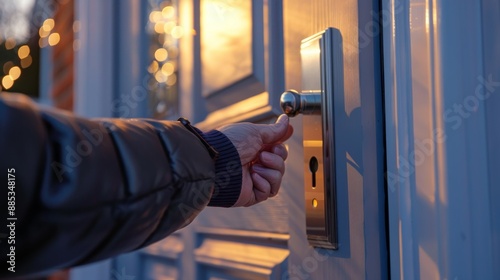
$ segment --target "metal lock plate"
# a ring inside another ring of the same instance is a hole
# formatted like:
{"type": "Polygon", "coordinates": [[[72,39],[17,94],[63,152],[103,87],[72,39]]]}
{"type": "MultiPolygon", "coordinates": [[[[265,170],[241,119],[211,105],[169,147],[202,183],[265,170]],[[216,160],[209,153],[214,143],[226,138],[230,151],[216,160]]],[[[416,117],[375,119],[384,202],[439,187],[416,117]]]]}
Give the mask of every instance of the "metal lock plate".
{"type": "Polygon", "coordinates": [[[302,79],[302,94],[319,92],[321,96],[321,114],[303,114],[303,131],[305,194],[306,216],[306,225],[308,240],[312,246],[333,249],[338,249],[336,204],[335,193],[335,160],[333,95],[334,97],[335,57],[335,51],[342,51],[339,30],[331,28],[303,40],[301,44],[302,79]]]}

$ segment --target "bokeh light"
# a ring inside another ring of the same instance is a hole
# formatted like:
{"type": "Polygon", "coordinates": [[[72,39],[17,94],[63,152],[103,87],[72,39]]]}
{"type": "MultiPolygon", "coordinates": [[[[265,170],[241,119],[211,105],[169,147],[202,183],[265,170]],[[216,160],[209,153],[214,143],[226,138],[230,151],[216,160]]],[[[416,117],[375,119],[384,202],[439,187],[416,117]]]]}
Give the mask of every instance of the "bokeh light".
{"type": "Polygon", "coordinates": [[[49,18],[47,19],[43,22],[43,23],[41,28],[48,32],[49,32],[54,28],[55,24],[55,23],[54,19],[50,18],[49,18]]]}
{"type": "Polygon", "coordinates": [[[11,88],[13,86],[14,82],[14,80],[9,76],[11,75],[6,75],[8,76],[4,76],[2,80],[2,84],[3,88],[7,90],[11,88]]]}
{"type": "Polygon", "coordinates": [[[163,9],[161,13],[165,18],[169,19],[175,16],[175,11],[174,7],[170,6],[168,6],[164,8],[163,9]]]}
{"type": "Polygon", "coordinates": [[[13,38],[8,38],[5,42],[5,46],[6,50],[9,50],[13,49],[16,45],[16,40],[13,38]]]}
{"type": "Polygon", "coordinates": [[[163,48],[160,48],[156,50],[154,55],[156,60],[160,62],[165,61],[168,57],[168,52],[167,50],[163,48]]]}
{"type": "Polygon", "coordinates": [[[165,63],[162,67],[161,70],[164,74],[164,75],[168,76],[173,74],[175,70],[175,69],[174,65],[170,62],[165,63]]]}
{"type": "Polygon", "coordinates": [[[57,33],[52,33],[48,38],[48,43],[50,46],[54,46],[58,44],[60,41],[60,35],[57,33]]]}
{"type": "Polygon", "coordinates": [[[175,26],[172,30],[172,37],[176,38],[177,39],[181,38],[184,34],[184,30],[183,27],[179,26],[175,26]]]}
{"type": "Polygon", "coordinates": [[[158,83],[165,83],[167,79],[167,77],[161,72],[163,71],[159,71],[155,73],[155,78],[158,83]]]}
{"type": "Polygon", "coordinates": [[[172,86],[176,84],[177,80],[177,78],[175,74],[171,74],[173,75],[168,76],[167,82],[166,80],[167,85],[172,86]]]}
{"type": "Polygon", "coordinates": [[[27,57],[30,53],[30,48],[26,45],[21,46],[18,50],[18,57],[21,59],[23,59],[27,57]]]}
{"type": "Polygon", "coordinates": [[[27,57],[21,60],[21,67],[24,68],[29,68],[27,67],[31,66],[33,60],[31,56],[32,55],[28,55],[27,57]]]}
{"type": "Polygon", "coordinates": [[[155,23],[161,20],[162,18],[162,13],[158,11],[155,11],[151,12],[149,16],[149,20],[153,23],[155,23]]]}
{"type": "Polygon", "coordinates": [[[14,66],[14,63],[11,61],[9,61],[5,63],[4,64],[2,69],[4,74],[8,74],[10,69],[14,66]]]}
{"type": "Polygon", "coordinates": [[[57,7],[52,1],[22,0],[6,0],[1,2],[0,7],[0,80],[1,90],[19,92],[34,97],[39,97],[40,91],[39,77],[42,72],[39,66],[40,60],[40,54],[37,40],[42,37],[47,43],[49,34],[53,31],[55,23],[53,19],[48,19],[54,12],[57,7]]]}
{"type": "Polygon", "coordinates": [[[43,26],[39,28],[39,35],[42,39],[43,38],[47,37],[50,33],[50,31],[46,31],[43,27],[43,26]]]}
{"type": "Polygon", "coordinates": [[[9,75],[13,81],[17,80],[20,76],[21,74],[21,69],[17,66],[12,67],[9,71],[9,75]]]}
{"type": "Polygon", "coordinates": [[[163,25],[163,30],[166,34],[170,34],[175,26],[176,26],[176,23],[171,21],[168,22],[163,25]]]}
{"type": "Polygon", "coordinates": [[[148,72],[152,74],[158,71],[159,67],[159,65],[157,61],[153,61],[148,68],[148,72]]]}
{"type": "Polygon", "coordinates": [[[178,48],[179,38],[185,35],[184,29],[178,25],[176,1],[170,0],[152,0],[151,9],[149,15],[149,21],[148,28],[151,38],[150,53],[152,62],[148,65],[147,71],[151,74],[148,85],[150,89],[151,96],[155,117],[163,118],[167,116],[174,116],[178,110],[178,95],[177,78],[176,73],[177,69],[176,65],[179,54],[178,48]]]}

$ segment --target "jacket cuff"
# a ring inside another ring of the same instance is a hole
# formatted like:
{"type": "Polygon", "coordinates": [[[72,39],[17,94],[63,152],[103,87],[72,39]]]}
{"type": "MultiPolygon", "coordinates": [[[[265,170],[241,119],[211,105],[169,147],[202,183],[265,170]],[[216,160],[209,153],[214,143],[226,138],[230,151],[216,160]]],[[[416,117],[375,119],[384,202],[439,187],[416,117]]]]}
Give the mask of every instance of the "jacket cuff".
{"type": "Polygon", "coordinates": [[[206,133],[202,133],[202,137],[219,153],[218,157],[215,162],[215,186],[214,191],[208,206],[225,207],[230,207],[234,205],[238,199],[241,191],[242,181],[242,168],[240,158],[237,149],[229,139],[222,133],[216,130],[213,130],[206,133]]]}

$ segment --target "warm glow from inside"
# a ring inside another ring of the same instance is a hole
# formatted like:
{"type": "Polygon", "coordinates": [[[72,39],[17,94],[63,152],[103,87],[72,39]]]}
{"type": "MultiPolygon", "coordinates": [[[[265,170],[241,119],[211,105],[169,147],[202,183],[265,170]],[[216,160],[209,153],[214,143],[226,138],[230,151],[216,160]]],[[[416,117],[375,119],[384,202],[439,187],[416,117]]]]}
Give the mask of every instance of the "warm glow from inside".
{"type": "Polygon", "coordinates": [[[312,203],[313,208],[317,208],[318,206],[318,202],[316,198],[313,198],[312,203]]]}
{"type": "Polygon", "coordinates": [[[204,95],[214,92],[246,77],[252,73],[252,0],[240,0],[237,5],[224,0],[201,0],[200,35],[202,68],[203,94],[204,95]]]}
{"type": "Polygon", "coordinates": [[[323,141],[321,140],[304,140],[303,142],[303,146],[306,147],[315,147],[322,148],[323,144],[323,141]]]}
{"type": "Polygon", "coordinates": [[[222,122],[230,118],[238,116],[241,114],[241,108],[244,108],[249,111],[253,110],[257,110],[264,107],[268,105],[269,97],[269,92],[264,92],[259,94],[239,102],[233,104],[217,111],[208,116],[205,122],[210,123],[215,123],[222,122]]]}
{"type": "Polygon", "coordinates": [[[301,55],[308,56],[316,56],[320,54],[321,52],[322,51],[318,48],[319,49],[313,48],[305,48],[300,50],[301,55]]]}

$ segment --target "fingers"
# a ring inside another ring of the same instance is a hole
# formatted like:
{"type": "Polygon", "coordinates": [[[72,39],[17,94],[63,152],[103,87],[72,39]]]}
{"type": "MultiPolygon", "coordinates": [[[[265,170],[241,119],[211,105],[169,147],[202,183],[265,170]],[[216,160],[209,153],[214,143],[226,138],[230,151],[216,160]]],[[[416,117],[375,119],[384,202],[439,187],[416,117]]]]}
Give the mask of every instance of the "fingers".
{"type": "MultiPolygon", "coordinates": [[[[283,114],[278,119],[276,123],[271,125],[259,125],[258,127],[259,131],[263,144],[271,144],[279,142],[289,133],[289,117],[283,114]]],[[[290,134],[288,137],[290,137],[291,133],[290,134]]],[[[292,132],[293,134],[293,129],[292,132]]]]}
{"type": "Polygon", "coordinates": [[[278,170],[262,167],[264,166],[258,165],[254,165],[253,168],[254,174],[257,174],[267,182],[265,186],[269,189],[264,190],[269,194],[267,195],[271,197],[276,196],[280,188],[282,177],[282,173],[278,170]]]}
{"type": "Polygon", "coordinates": [[[260,154],[258,164],[253,165],[253,171],[257,173],[262,177],[268,181],[271,188],[271,196],[275,196],[278,192],[281,185],[281,181],[285,171],[285,161],[288,155],[288,152],[283,144],[279,144],[272,147],[270,152],[264,151],[260,154]]]}
{"type": "Polygon", "coordinates": [[[286,160],[288,156],[288,152],[284,144],[280,144],[276,145],[271,148],[271,152],[279,156],[284,160],[286,160]]]}
{"type": "Polygon", "coordinates": [[[255,202],[256,203],[258,203],[267,200],[267,198],[271,196],[271,186],[269,182],[267,180],[257,173],[252,173],[252,179],[254,188],[255,202]]]}
{"type": "Polygon", "coordinates": [[[237,147],[246,176],[243,176],[242,191],[238,200],[234,206],[250,206],[266,200],[270,197],[276,196],[280,188],[283,175],[285,171],[285,161],[288,155],[288,152],[282,142],[286,141],[293,133],[293,129],[289,124],[289,118],[285,115],[280,116],[275,124],[268,125],[245,123],[222,127],[219,131],[223,132],[233,143],[237,147]],[[238,143],[243,143],[240,150],[238,143]],[[243,189],[247,190],[245,193],[243,189]]]}
{"type": "Polygon", "coordinates": [[[274,151],[279,153],[272,153],[264,151],[260,154],[260,160],[258,165],[256,166],[263,166],[263,167],[272,169],[277,170],[283,174],[285,169],[285,165],[284,161],[287,157],[287,153],[285,148],[280,146],[277,146],[273,148],[273,152],[274,151]]]}
{"type": "Polygon", "coordinates": [[[285,134],[278,142],[285,142],[287,140],[292,136],[293,132],[294,131],[292,126],[290,125],[288,125],[287,132],[285,134]]]}

